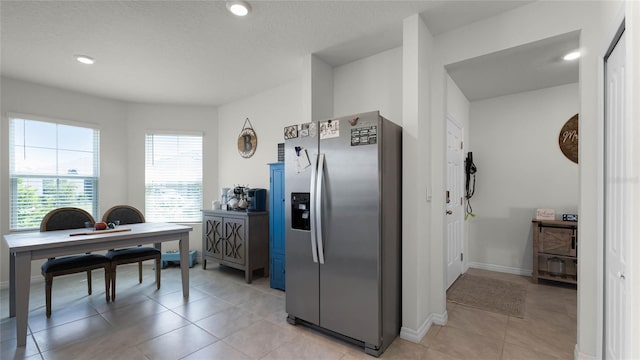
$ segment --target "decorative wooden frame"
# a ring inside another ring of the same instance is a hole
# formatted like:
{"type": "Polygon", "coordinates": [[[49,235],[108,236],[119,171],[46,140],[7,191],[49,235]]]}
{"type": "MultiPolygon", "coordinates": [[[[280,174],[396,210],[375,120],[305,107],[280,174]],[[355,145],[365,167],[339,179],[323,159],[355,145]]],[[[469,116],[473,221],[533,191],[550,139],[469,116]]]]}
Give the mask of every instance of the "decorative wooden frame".
{"type": "Polygon", "coordinates": [[[237,142],[237,147],[240,155],[244,158],[249,158],[253,156],[257,148],[258,140],[257,135],[252,127],[252,125],[248,118],[246,118],[242,129],[237,142]],[[248,127],[246,126],[248,122],[248,127]]]}
{"type": "Polygon", "coordinates": [[[559,136],[559,146],[563,154],[570,160],[577,164],[578,162],[578,146],[579,142],[578,129],[578,119],[580,115],[576,114],[567,121],[564,125],[560,131],[559,136]]]}

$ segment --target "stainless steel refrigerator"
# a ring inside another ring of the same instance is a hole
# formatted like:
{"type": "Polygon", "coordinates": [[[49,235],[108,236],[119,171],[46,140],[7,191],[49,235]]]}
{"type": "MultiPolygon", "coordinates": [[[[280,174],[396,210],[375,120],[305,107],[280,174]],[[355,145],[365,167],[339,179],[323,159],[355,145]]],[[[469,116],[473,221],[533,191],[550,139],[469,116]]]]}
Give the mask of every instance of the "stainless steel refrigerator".
{"type": "Polygon", "coordinates": [[[308,325],[362,345],[367,353],[378,357],[399,334],[401,318],[401,159],[402,137],[401,127],[382,117],[376,111],[321,121],[285,127],[286,291],[286,308],[288,323],[308,325]]]}

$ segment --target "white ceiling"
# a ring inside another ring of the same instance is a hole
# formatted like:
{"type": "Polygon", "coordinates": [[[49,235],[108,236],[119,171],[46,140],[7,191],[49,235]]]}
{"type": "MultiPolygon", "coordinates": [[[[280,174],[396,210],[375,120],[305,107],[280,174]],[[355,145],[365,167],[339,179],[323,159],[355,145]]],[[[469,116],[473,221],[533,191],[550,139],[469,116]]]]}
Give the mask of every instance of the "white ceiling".
{"type": "Polygon", "coordinates": [[[561,58],[568,53],[579,49],[579,32],[573,32],[545,39],[516,47],[451,64],[446,66],[447,72],[465,95],[469,101],[474,101],[526,91],[578,82],[579,76],[578,60],[566,61],[561,58]]]}
{"type": "MultiPolygon", "coordinates": [[[[281,85],[300,76],[303,56],[314,53],[334,67],[402,45],[402,19],[419,12],[434,35],[445,32],[526,4],[530,1],[251,1],[252,11],[246,18],[237,18],[227,12],[224,1],[4,1],[0,2],[1,60],[1,75],[9,77],[125,101],[159,103],[205,105],[219,105],[281,85]],[[92,67],[76,63],[75,54],[86,54],[98,60],[92,67]]],[[[488,82],[463,73],[468,65],[474,72],[483,71],[479,66],[501,61],[495,55],[448,66],[465,93],[476,94],[471,84],[482,81],[480,89],[496,82],[494,76],[488,82]]],[[[522,56],[507,52],[508,61],[524,61],[522,56]]]]}

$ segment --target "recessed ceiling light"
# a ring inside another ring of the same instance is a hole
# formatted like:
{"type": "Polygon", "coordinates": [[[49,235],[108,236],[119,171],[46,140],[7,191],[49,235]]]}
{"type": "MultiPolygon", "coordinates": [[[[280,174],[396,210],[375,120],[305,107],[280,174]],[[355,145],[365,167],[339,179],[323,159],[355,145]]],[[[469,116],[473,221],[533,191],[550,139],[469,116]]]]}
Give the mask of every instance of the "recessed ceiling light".
{"type": "Polygon", "coordinates": [[[94,64],[95,60],[92,58],[88,56],[84,55],[76,55],[75,57],[77,61],[83,64],[90,65],[94,64]]]}
{"type": "Polygon", "coordinates": [[[226,5],[227,9],[233,14],[237,16],[246,16],[249,12],[251,9],[251,7],[247,2],[243,1],[230,1],[226,3],[226,5]]]}
{"type": "Polygon", "coordinates": [[[577,59],[581,56],[581,53],[579,51],[575,51],[567,54],[563,57],[564,60],[569,61],[577,59]]]}

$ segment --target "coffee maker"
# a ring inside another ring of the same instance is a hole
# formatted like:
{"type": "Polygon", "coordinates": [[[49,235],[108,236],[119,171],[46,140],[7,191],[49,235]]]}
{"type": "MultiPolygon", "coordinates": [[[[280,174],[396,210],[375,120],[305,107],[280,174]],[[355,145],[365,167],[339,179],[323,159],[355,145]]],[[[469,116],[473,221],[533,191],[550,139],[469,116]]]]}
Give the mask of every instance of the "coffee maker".
{"type": "Polygon", "coordinates": [[[249,203],[247,210],[249,212],[259,212],[266,211],[266,199],[267,193],[266,189],[260,188],[255,188],[253,189],[247,189],[246,191],[247,199],[249,203]]]}

